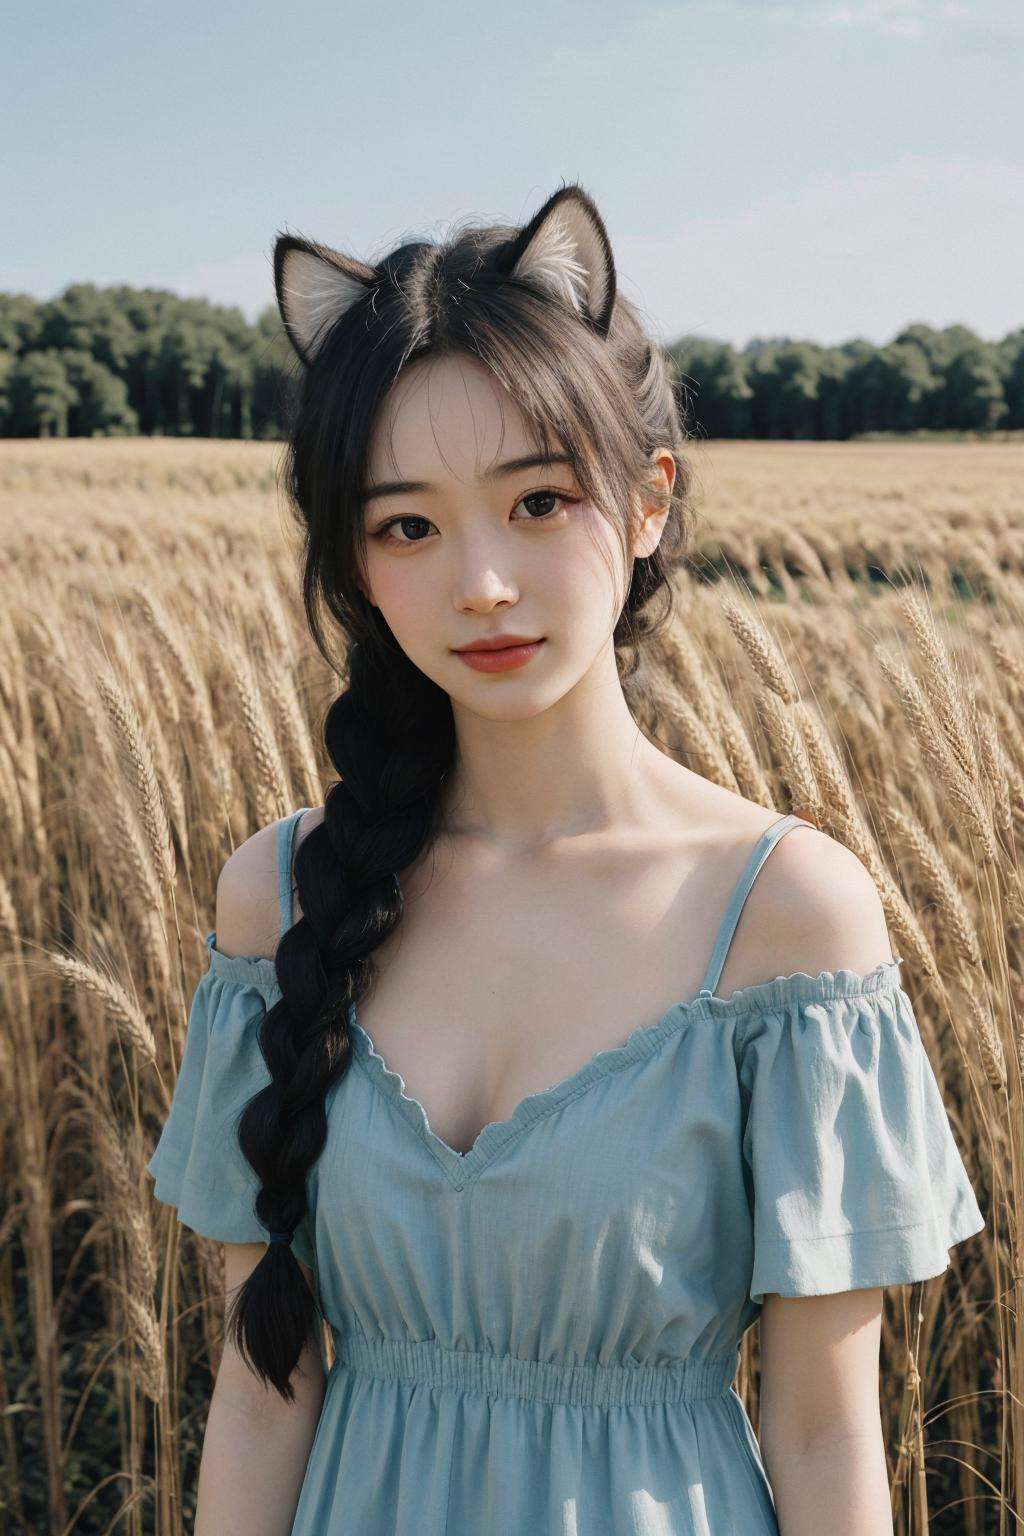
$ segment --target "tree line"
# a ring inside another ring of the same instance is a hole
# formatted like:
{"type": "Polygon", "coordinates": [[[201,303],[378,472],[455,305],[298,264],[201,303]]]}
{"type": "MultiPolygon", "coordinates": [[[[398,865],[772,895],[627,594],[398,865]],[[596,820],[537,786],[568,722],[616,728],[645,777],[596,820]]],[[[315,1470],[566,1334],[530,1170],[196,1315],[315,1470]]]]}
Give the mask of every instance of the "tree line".
{"type": "MultiPolygon", "coordinates": [[[[23,294],[0,294],[0,437],[32,437],[142,434],[238,438],[280,438],[286,433],[296,379],[295,361],[274,304],[251,323],[240,310],[151,288],[75,284],[45,302],[23,294]]],[[[858,339],[829,347],[786,337],[753,339],[739,350],[727,342],[686,334],[665,348],[679,367],[681,400],[691,429],[709,437],[845,439],[867,432],[1024,430],[1024,327],[990,343],[962,324],[938,329],[916,322],[882,346],[858,339]]]]}

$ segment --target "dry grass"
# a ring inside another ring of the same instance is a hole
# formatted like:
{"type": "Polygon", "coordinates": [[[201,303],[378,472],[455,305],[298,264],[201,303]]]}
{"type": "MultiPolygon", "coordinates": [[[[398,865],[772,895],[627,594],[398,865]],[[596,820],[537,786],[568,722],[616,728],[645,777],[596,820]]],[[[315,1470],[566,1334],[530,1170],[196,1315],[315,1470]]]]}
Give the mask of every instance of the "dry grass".
{"type": "MultiPolygon", "coordinates": [[[[0,1126],[4,1163],[0,1276],[0,1504],[10,1532],[180,1532],[190,1527],[205,1408],[220,1346],[219,1251],[153,1203],[144,1167],[169,1102],[223,859],[259,825],[321,798],[327,772],[317,724],[337,685],[309,646],[296,597],[294,546],[275,482],[275,445],[161,441],[0,443],[0,548],[6,600],[0,612],[0,1126]]],[[[921,1029],[988,1224],[938,1280],[887,1291],[881,1379],[897,1533],[1012,1531],[1024,1515],[1024,1180],[1022,1088],[1024,1069],[1024,530],[1021,450],[1010,445],[714,444],[694,451],[706,517],[692,571],[680,579],[679,620],[645,671],[651,695],[636,707],[646,730],[697,771],[757,801],[806,815],[857,852],[875,878],[921,1029]]],[[[747,1335],[740,1384],[757,1422],[757,1340],[747,1335]]]]}

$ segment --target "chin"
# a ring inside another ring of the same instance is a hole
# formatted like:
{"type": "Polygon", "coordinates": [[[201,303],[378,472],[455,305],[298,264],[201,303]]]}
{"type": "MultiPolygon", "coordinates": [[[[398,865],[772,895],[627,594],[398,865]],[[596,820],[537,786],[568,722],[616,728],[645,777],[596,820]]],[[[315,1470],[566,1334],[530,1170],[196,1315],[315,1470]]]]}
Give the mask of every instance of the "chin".
{"type": "Polygon", "coordinates": [[[535,691],[529,694],[524,693],[514,700],[510,694],[503,698],[463,698],[451,693],[453,708],[457,711],[462,710],[479,718],[501,723],[512,723],[534,719],[547,711],[557,702],[557,698],[542,697],[535,691]]]}

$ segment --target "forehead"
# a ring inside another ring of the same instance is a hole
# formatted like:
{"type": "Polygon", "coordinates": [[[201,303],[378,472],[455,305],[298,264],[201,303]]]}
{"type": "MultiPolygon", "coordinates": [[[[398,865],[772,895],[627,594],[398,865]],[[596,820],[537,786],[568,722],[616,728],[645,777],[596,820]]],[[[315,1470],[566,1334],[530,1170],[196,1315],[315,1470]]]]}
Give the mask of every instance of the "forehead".
{"type": "Polygon", "coordinates": [[[500,457],[513,457],[535,450],[539,446],[518,404],[479,361],[461,355],[422,359],[403,372],[382,403],[371,437],[369,460],[370,480],[397,478],[413,480],[475,479],[500,457]]]}

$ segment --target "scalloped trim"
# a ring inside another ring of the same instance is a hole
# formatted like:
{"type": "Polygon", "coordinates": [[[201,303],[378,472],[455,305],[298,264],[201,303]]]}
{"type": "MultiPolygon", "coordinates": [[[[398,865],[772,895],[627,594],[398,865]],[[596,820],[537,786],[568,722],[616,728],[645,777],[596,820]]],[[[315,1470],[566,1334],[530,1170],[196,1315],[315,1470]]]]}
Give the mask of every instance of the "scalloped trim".
{"type": "Polygon", "coordinates": [[[828,1001],[838,997],[851,997],[876,993],[900,982],[900,967],[904,958],[896,955],[893,960],[881,962],[866,974],[842,967],[834,972],[823,968],[816,976],[801,970],[737,989],[726,998],[719,998],[703,991],[692,1003],[703,1002],[707,1007],[706,1017],[719,1017],[727,1013],[746,1013],[762,1006],[784,1005],[796,1001],[828,1001]]]}

